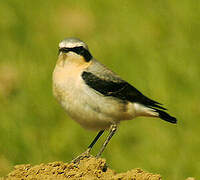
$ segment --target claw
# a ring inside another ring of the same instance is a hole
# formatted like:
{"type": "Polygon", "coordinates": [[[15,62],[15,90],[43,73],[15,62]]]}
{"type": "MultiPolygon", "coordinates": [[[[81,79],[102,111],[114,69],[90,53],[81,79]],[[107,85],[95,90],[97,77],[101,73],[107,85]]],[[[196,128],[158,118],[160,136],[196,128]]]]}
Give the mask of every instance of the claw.
{"type": "Polygon", "coordinates": [[[83,161],[83,159],[91,157],[90,153],[90,149],[88,149],[83,153],[81,154],[71,161],[71,162],[75,164],[79,164],[82,159],[83,161]]]}

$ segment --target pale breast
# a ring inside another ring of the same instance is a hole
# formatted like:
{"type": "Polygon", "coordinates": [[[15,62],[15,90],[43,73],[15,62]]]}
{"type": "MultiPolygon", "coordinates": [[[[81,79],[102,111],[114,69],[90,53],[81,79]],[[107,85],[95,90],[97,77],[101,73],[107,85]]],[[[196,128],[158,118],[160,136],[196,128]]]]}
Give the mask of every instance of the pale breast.
{"type": "Polygon", "coordinates": [[[55,96],[70,116],[85,128],[97,130],[109,128],[112,123],[118,123],[122,120],[127,119],[131,119],[132,117],[128,111],[129,105],[126,103],[111,97],[106,97],[87,86],[84,82],[81,77],[82,70],[80,68],[78,71],[77,67],[69,66],[67,68],[64,66],[56,66],[53,75],[53,91],[55,96]]]}

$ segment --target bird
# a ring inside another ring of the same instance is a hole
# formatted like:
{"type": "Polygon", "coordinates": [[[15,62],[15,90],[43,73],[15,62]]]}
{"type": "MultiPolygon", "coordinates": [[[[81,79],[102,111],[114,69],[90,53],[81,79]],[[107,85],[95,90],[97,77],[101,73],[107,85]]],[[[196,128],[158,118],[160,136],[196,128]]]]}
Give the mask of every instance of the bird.
{"type": "Polygon", "coordinates": [[[58,52],[58,58],[53,73],[53,94],[58,101],[70,117],[78,123],[84,128],[91,130],[99,131],[97,135],[88,147],[86,151],[74,159],[73,162],[78,162],[85,157],[88,157],[92,148],[104,132],[105,130],[109,131],[108,135],[96,157],[100,157],[108,143],[116,132],[119,126],[121,121],[133,119],[140,116],[159,118],[170,123],[177,124],[177,119],[167,113],[167,109],[162,106],[162,104],[149,98],[143,94],[133,86],[124,80],[117,74],[95,59],[90,52],[86,43],[77,38],[69,37],[71,38],[66,38],[59,43],[58,52]]]}

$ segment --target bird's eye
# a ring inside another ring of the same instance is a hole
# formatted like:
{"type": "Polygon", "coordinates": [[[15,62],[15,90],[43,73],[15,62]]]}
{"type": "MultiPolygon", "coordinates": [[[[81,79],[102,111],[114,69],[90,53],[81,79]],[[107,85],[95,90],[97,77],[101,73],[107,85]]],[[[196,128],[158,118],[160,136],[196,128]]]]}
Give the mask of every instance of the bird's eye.
{"type": "Polygon", "coordinates": [[[68,48],[60,48],[59,51],[59,53],[62,52],[66,53],[70,51],[69,50],[68,48]]]}

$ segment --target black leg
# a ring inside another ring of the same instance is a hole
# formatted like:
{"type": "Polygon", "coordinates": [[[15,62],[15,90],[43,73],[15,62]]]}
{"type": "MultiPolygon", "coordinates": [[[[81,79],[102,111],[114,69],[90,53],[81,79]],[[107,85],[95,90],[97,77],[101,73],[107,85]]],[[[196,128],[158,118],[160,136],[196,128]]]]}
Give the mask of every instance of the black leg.
{"type": "Polygon", "coordinates": [[[87,157],[90,157],[90,152],[92,148],[103,133],[105,131],[103,130],[99,131],[99,132],[90,145],[89,145],[87,150],[83,153],[77,157],[73,160],[71,161],[74,163],[79,163],[80,161],[81,160],[87,157]]]}
{"type": "Polygon", "coordinates": [[[92,148],[95,144],[99,138],[100,138],[104,131],[105,130],[103,130],[99,131],[99,132],[95,138],[92,142],[88,147],[88,149],[92,149],[92,148]]]}
{"type": "Polygon", "coordinates": [[[115,133],[117,129],[117,125],[111,125],[110,131],[108,136],[101,148],[99,152],[96,157],[98,157],[96,158],[100,157],[107,145],[110,140],[115,133]]]}

